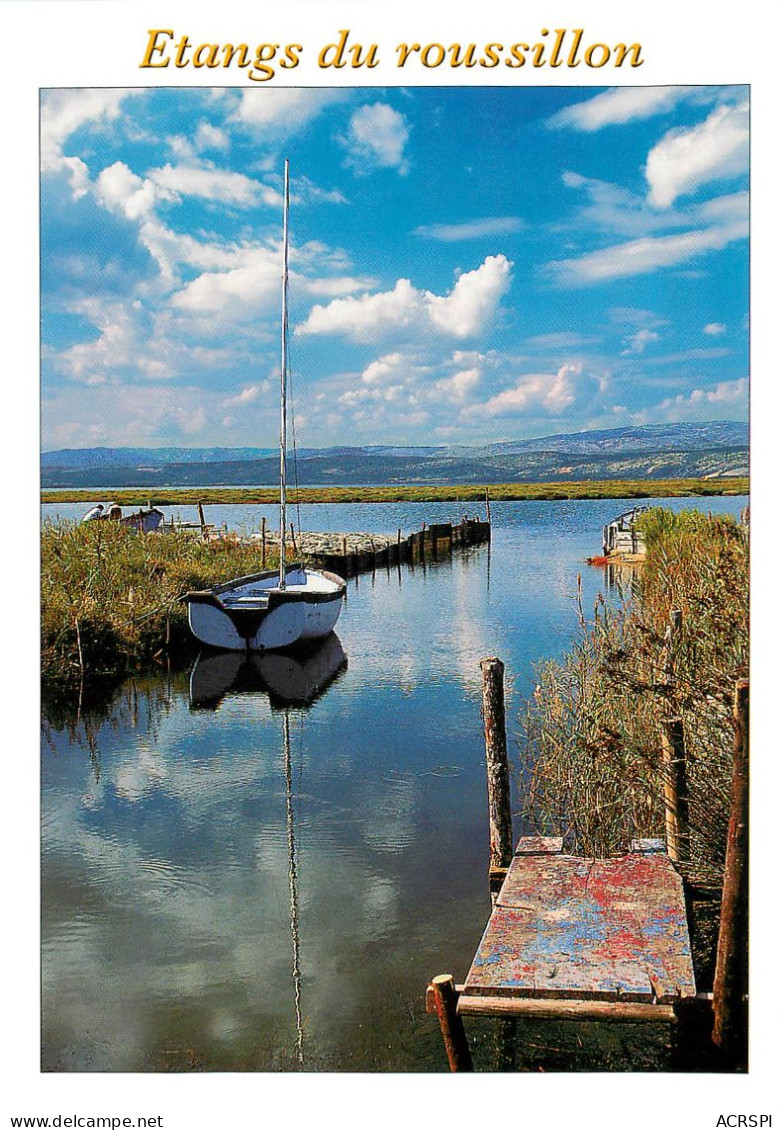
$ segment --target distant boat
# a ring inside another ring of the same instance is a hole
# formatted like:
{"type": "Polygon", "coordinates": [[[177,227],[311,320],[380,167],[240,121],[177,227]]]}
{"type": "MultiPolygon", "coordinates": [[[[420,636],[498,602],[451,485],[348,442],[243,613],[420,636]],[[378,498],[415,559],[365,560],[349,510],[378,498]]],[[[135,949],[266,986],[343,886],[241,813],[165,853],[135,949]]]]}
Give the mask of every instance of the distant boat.
{"type": "Polygon", "coordinates": [[[121,506],[112,503],[107,510],[102,504],[97,504],[86,513],[81,520],[82,523],[93,521],[116,521],[120,524],[137,532],[149,533],[157,530],[164,521],[164,513],[151,505],[148,509],[141,508],[136,512],[123,517],[121,506]]]}
{"type": "Polygon", "coordinates": [[[286,159],[284,186],[280,401],[280,569],[233,579],[204,591],[189,592],[185,595],[191,631],[200,642],[212,647],[231,650],[263,651],[285,648],[302,641],[325,637],[333,630],[340,614],[347,582],[335,574],[286,564],[285,544],[286,528],[286,390],[288,370],[288,250],[289,164],[286,159]]]}

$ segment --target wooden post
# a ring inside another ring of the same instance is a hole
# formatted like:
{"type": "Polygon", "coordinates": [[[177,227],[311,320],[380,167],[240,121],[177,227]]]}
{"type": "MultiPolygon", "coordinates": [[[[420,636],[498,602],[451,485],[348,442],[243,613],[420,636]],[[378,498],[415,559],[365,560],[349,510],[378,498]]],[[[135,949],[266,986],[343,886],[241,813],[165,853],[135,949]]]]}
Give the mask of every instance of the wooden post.
{"type": "Polygon", "coordinates": [[[486,518],[488,524],[491,525],[491,519],[490,506],[489,493],[488,488],[485,488],[485,496],[486,518]]]}
{"type": "Polygon", "coordinates": [[[513,842],[505,719],[504,666],[500,659],[493,657],[486,657],[480,663],[483,681],[482,710],[483,714],[488,788],[490,839],[490,881],[492,885],[493,874],[508,869],[513,856],[513,842]]]}
{"type": "Polygon", "coordinates": [[[473,1068],[472,1059],[462,1019],[457,1012],[458,995],[455,989],[452,974],[444,974],[433,978],[431,984],[442,1034],[451,1072],[471,1072],[473,1068]]]}
{"type": "Polygon", "coordinates": [[[734,750],[731,801],[713,998],[714,1020],[712,1041],[729,1059],[743,1059],[747,1036],[744,1004],[743,1000],[747,987],[749,828],[749,682],[743,679],[736,684],[734,702],[734,750]]]}
{"type": "Polygon", "coordinates": [[[262,517],[262,527],[261,531],[262,539],[262,569],[266,569],[266,517],[262,517]]]}
{"type": "Polygon", "coordinates": [[[294,531],[294,525],[292,522],[290,525],[291,540],[294,554],[298,554],[298,549],[297,549],[294,531]]]}
{"type": "Polygon", "coordinates": [[[690,859],[689,814],[689,803],[685,756],[683,721],[681,717],[674,717],[664,720],[662,734],[662,754],[667,853],[674,862],[686,862],[690,859]]]}
{"type": "Polygon", "coordinates": [[[203,535],[206,525],[204,512],[202,503],[199,500],[197,503],[197,508],[202,535],[203,535]]]}

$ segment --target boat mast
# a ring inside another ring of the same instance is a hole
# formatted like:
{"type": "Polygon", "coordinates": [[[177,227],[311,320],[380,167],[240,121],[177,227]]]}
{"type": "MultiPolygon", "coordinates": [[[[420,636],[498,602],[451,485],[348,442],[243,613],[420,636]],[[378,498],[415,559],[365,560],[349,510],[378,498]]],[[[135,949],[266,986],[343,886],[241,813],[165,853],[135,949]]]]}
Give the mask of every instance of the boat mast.
{"type": "Polygon", "coordinates": [[[280,418],[280,542],[279,565],[279,587],[284,590],[285,584],[286,488],[286,434],[287,430],[286,407],[286,383],[288,362],[287,353],[288,249],[289,168],[289,162],[286,158],[284,169],[283,263],[282,287],[281,357],[280,418]]]}

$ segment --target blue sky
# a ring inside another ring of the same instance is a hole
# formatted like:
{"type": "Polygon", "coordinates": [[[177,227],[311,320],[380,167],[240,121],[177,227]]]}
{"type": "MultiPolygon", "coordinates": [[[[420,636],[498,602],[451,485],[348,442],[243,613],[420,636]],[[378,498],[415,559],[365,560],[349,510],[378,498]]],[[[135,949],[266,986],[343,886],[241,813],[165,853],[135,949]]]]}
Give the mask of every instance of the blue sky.
{"type": "Polygon", "coordinates": [[[272,446],[276,444],[283,158],[291,161],[291,353],[298,444],[469,444],[636,424],[748,417],[748,92],[746,87],[277,89],[56,89],[43,93],[41,126],[42,420],[44,449],[103,445],[272,446]]]}

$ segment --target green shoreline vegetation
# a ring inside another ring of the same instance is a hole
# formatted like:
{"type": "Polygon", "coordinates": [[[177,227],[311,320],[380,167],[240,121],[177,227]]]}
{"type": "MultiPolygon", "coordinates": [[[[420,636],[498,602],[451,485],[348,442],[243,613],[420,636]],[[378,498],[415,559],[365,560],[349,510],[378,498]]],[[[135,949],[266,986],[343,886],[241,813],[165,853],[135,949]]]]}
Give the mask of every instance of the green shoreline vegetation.
{"type": "MultiPolygon", "coordinates": [[[[288,498],[290,503],[385,503],[466,501],[483,502],[487,490],[492,501],[555,501],[560,500],[730,496],[748,493],[750,480],[746,477],[708,479],[608,480],[538,483],[438,485],[315,487],[288,490],[288,498]]],[[[145,506],[150,499],[158,506],[208,505],[217,504],[238,505],[243,504],[270,505],[278,502],[279,492],[278,487],[209,487],[172,490],[162,487],[156,492],[150,487],[131,489],[46,489],[41,492],[42,503],[93,503],[109,499],[121,506],[132,507],[145,506]]]]}
{"type": "Polygon", "coordinates": [[[662,777],[662,732],[665,719],[682,717],[690,808],[690,861],[683,864],[684,874],[702,886],[718,886],[723,872],[732,770],[733,738],[732,707],[736,681],[749,677],[749,529],[729,516],[654,508],[639,517],[647,539],[647,554],[620,606],[611,609],[600,594],[590,615],[580,614],[580,630],[572,650],[563,660],[543,663],[538,669],[538,685],[522,716],[522,744],[527,814],[541,831],[565,835],[570,848],[578,854],[601,857],[625,850],[632,838],[661,837],[665,823],[662,777]],[[675,609],[683,614],[673,647],[667,640],[675,609]]]}
{"type": "Polygon", "coordinates": [[[99,521],[80,524],[45,522],[41,534],[42,680],[54,692],[68,693],[83,684],[113,681],[161,661],[192,653],[194,645],[187,623],[187,607],[180,599],[188,590],[205,588],[232,577],[277,567],[277,550],[268,546],[264,567],[261,545],[227,537],[208,541],[186,533],[140,535],[114,521],[99,521]]]}

